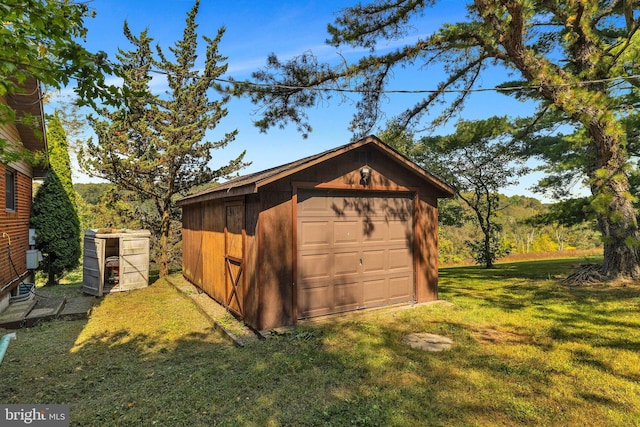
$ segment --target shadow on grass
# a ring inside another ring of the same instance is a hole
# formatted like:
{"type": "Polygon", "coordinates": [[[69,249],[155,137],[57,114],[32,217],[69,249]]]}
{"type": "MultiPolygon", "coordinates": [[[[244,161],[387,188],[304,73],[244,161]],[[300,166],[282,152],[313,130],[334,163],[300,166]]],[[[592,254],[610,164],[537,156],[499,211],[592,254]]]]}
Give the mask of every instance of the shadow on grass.
{"type": "MultiPolygon", "coordinates": [[[[320,342],[324,357],[336,360],[329,365],[343,365],[348,373],[358,373],[335,386],[343,400],[328,400],[325,408],[316,414],[319,420],[331,425],[348,425],[350,420],[360,420],[355,425],[468,425],[561,424],[566,422],[589,423],[601,411],[615,411],[625,415],[631,406],[627,403],[617,402],[605,392],[594,390],[573,378],[581,368],[564,370],[555,366],[555,361],[549,359],[549,352],[553,353],[554,345],[547,342],[538,343],[535,338],[524,334],[490,343],[479,339],[474,327],[464,322],[440,321],[422,309],[408,310],[396,316],[347,321],[328,321],[309,330],[320,342]],[[451,351],[440,353],[428,353],[402,344],[402,338],[415,330],[446,335],[457,343],[451,351]],[[569,397],[557,403],[557,393],[569,397]],[[593,403],[598,397],[601,406],[593,410],[593,403]]],[[[601,370],[607,369],[606,364],[594,356],[593,363],[602,362],[601,370]]]]}
{"type": "Polygon", "coordinates": [[[0,401],[7,403],[70,403],[72,425],[285,425],[308,426],[331,425],[542,425],[629,424],[638,402],[616,400],[617,393],[640,396],[636,371],[614,365],[622,351],[638,352],[633,308],[637,306],[637,293],[626,294],[630,304],[614,304],[617,294],[599,296],[616,290],[598,289],[570,290],[556,286],[557,282],[518,277],[510,267],[490,274],[512,275],[508,278],[487,280],[474,269],[441,273],[444,297],[457,306],[440,304],[407,310],[361,313],[320,323],[304,323],[287,333],[237,349],[222,341],[197,314],[162,281],[140,291],[106,297],[92,321],[52,322],[21,334],[0,368],[4,387],[0,388],[0,401]],[[437,333],[452,338],[456,344],[450,352],[428,353],[403,345],[403,336],[416,332],[437,333]],[[617,388],[611,392],[608,380],[617,388]]]}
{"type": "MultiPolygon", "coordinates": [[[[484,308],[504,319],[495,319],[496,323],[509,322],[532,336],[537,337],[536,346],[549,350],[554,346],[570,346],[575,361],[607,374],[615,372],[611,361],[603,361],[602,354],[594,355],[597,351],[618,352],[625,351],[637,354],[640,350],[640,336],[634,332],[640,329],[640,285],[631,283],[627,286],[611,285],[589,285],[574,287],[563,286],[559,283],[571,270],[585,262],[581,259],[567,260],[538,261],[497,265],[495,269],[489,271],[476,267],[442,269],[440,273],[442,298],[472,309],[484,308]],[[585,353],[581,346],[588,346],[591,350],[585,353]]],[[[639,381],[639,373],[620,375],[632,381],[639,381]]]]}

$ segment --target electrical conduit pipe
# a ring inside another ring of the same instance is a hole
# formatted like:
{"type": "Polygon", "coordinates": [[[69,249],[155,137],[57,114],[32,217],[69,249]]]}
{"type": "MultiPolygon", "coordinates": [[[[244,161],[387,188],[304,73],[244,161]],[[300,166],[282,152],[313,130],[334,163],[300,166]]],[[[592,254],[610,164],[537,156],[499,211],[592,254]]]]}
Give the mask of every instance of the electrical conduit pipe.
{"type": "Polygon", "coordinates": [[[16,334],[14,333],[10,333],[5,335],[0,339],[0,364],[1,364],[4,357],[9,344],[10,339],[16,340],[16,334]]]}

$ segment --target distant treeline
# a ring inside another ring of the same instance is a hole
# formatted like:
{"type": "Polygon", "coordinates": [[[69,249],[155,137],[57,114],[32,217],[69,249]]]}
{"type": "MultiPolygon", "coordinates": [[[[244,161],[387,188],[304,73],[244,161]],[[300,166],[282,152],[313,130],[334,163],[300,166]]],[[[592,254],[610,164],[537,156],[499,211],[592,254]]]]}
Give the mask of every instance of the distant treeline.
{"type": "MultiPolygon", "coordinates": [[[[586,221],[570,226],[562,225],[555,221],[549,222],[547,214],[552,206],[530,197],[501,195],[496,221],[500,227],[500,246],[503,254],[524,254],[545,252],[566,251],[598,248],[602,246],[601,236],[595,221],[586,221]]],[[[482,234],[475,222],[471,210],[457,199],[447,199],[439,203],[440,224],[439,233],[439,249],[440,261],[446,263],[468,262],[472,258],[471,248],[468,243],[481,238],[482,234]]]]}
{"type": "MultiPolygon", "coordinates": [[[[497,214],[497,221],[501,227],[500,236],[500,244],[503,253],[518,254],[594,249],[602,246],[601,236],[594,221],[586,221],[569,227],[555,222],[541,224],[540,219],[545,217],[551,206],[531,197],[500,195],[500,208],[497,214]]],[[[145,206],[138,206],[129,201],[126,192],[118,191],[114,185],[109,183],[74,184],[77,193],[80,197],[79,208],[83,229],[111,227],[118,228],[143,228],[153,220],[153,210],[145,206]]],[[[439,254],[441,262],[446,263],[468,262],[472,257],[469,243],[481,237],[481,233],[473,218],[472,212],[457,199],[447,199],[440,202],[439,254]]],[[[174,224],[174,244],[179,250],[180,238],[180,224],[174,224]]],[[[180,259],[177,255],[173,261],[175,268],[179,267],[180,259]]]]}

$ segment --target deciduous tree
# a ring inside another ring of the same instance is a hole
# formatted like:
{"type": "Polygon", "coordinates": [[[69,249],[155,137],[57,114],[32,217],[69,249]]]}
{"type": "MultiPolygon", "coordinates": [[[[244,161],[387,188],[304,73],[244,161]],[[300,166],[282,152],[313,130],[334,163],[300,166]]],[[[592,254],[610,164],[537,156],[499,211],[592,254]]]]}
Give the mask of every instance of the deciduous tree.
{"type": "MultiPolygon", "coordinates": [[[[20,103],[19,95],[24,92],[24,84],[27,80],[34,79],[46,85],[56,88],[65,86],[75,80],[75,89],[81,103],[93,103],[99,100],[110,103],[115,101],[114,95],[124,92],[107,84],[104,75],[112,72],[103,51],[96,54],[90,52],[82,46],[81,41],[86,36],[87,30],[84,25],[84,19],[94,15],[85,2],[61,0],[3,0],[0,7],[0,96],[6,98],[15,98],[20,103]]],[[[8,141],[0,138],[0,161],[6,162],[14,160],[24,154],[7,148],[8,141]]],[[[16,113],[10,106],[0,102],[0,125],[16,121],[16,113]]],[[[21,117],[22,122],[31,123],[33,117],[21,117]]]]}
{"type": "Polygon", "coordinates": [[[481,264],[488,268],[492,267],[496,259],[505,254],[501,249],[500,238],[501,224],[496,220],[500,204],[499,191],[507,186],[517,184],[518,178],[527,173],[528,169],[514,151],[510,149],[512,125],[506,117],[494,117],[486,120],[470,121],[460,121],[456,126],[455,132],[447,136],[427,137],[421,139],[417,147],[412,150],[418,163],[428,170],[441,177],[455,188],[457,196],[473,211],[475,222],[482,232],[483,239],[470,242],[475,259],[481,264]]]}

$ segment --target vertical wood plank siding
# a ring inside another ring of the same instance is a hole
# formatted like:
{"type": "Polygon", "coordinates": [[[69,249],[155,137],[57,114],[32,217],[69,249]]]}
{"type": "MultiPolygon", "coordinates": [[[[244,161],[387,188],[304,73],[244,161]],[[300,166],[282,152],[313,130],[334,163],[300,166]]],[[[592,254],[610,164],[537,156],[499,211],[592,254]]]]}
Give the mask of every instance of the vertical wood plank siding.
{"type": "Polygon", "coordinates": [[[196,205],[184,207],[182,217],[183,224],[182,233],[182,270],[185,277],[194,284],[200,287],[202,286],[202,241],[203,237],[202,222],[202,210],[198,209],[196,205]]]}
{"type": "Polygon", "coordinates": [[[191,282],[199,287],[218,302],[223,303],[225,297],[224,252],[224,202],[220,200],[215,200],[191,205],[183,206],[183,275],[191,282]]]}
{"type": "Polygon", "coordinates": [[[420,200],[417,208],[416,216],[418,220],[416,226],[416,237],[417,243],[416,248],[417,252],[415,255],[418,267],[415,280],[416,288],[416,296],[417,302],[424,302],[436,300],[438,295],[438,222],[437,199],[432,195],[426,194],[421,192],[419,196],[420,200]]]}
{"type": "Polygon", "coordinates": [[[218,301],[224,304],[226,294],[225,289],[225,268],[224,255],[225,243],[224,238],[225,216],[225,208],[223,200],[216,200],[207,202],[202,205],[203,213],[203,239],[202,243],[203,251],[203,285],[202,289],[209,295],[218,301]]]}
{"type": "MultiPolygon", "coordinates": [[[[292,262],[293,236],[291,188],[289,184],[287,191],[274,191],[266,190],[261,192],[262,206],[259,223],[261,230],[260,239],[262,259],[259,266],[260,270],[259,274],[261,290],[260,301],[261,306],[259,324],[259,329],[268,329],[279,326],[290,325],[297,321],[293,317],[293,296],[292,292],[293,278],[292,262]]],[[[288,183],[284,183],[286,187],[288,183]]]]}
{"type": "Polygon", "coordinates": [[[258,195],[250,195],[245,198],[245,225],[246,243],[245,253],[246,257],[245,262],[245,280],[246,292],[244,302],[245,318],[248,324],[259,327],[260,304],[259,273],[259,253],[258,238],[257,234],[258,230],[258,221],[260,209],[260,200],[258,195]]]}

